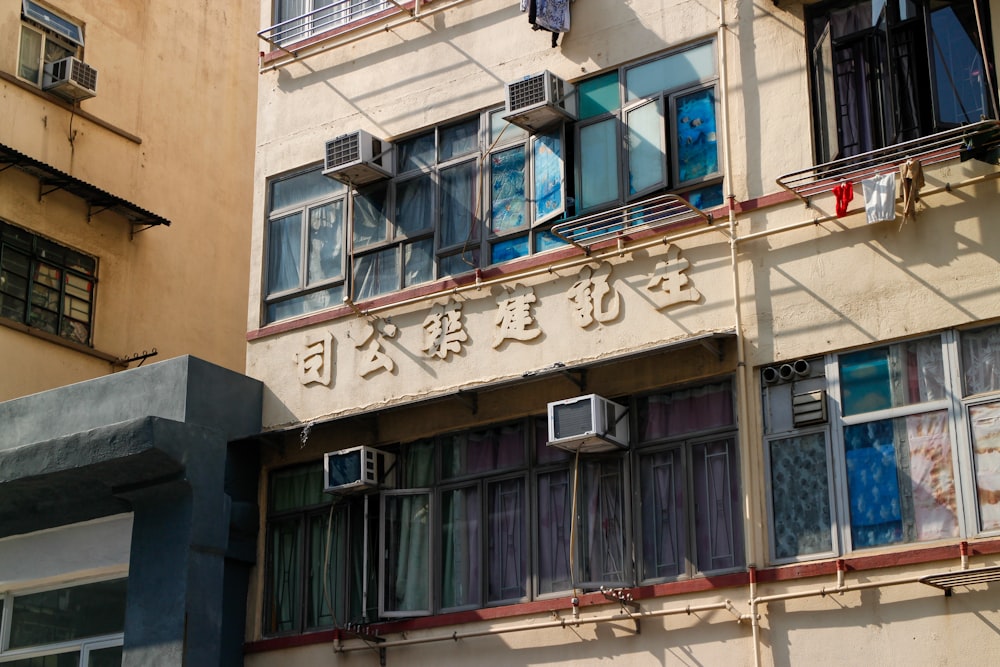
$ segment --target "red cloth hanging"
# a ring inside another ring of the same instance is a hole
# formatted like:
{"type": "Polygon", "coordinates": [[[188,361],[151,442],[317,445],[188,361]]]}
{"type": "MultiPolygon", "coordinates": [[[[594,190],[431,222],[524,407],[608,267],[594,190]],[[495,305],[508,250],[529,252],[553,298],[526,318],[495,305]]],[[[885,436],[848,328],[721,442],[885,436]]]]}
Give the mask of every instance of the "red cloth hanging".
{"type": "Polygon", "coordinates": [[[853,200],[853,183],[850,181],[844,181],[833,187],[833,192],[836,199],[836,213],[837,217],[843,217],[847,212],[848,204],[853,200]]]}

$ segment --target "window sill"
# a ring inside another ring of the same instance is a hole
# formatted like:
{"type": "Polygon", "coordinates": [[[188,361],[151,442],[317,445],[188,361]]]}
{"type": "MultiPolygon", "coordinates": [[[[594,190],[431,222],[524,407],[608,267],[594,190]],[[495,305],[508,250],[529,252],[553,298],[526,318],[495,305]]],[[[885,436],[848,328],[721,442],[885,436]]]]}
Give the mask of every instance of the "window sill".
{"type": "Polygon", "coordinates": [[[117,356],[102,352],[83,344],[77,343],[40,329],[11,320],[0,318],[0,326],[14,330],[61,346],[80,353],[105,361],[115,367],[122,368],[127,367],[117,356]]]}
{"type": "Polygon", "coordinates": [[[6,72],[0,71],[0,79],[32,94],[81,117],[123,138],[136,144],[142,144],[142,138],[101,119],[86,111],[56,96],[17,78],[6,72]]]}
{"type": "MultiPolygon", "coordinates": [[[[946,545],[827,560],[822,562],[781,566],[756,571],[756,583],[792,582],[818,576],[836,576],[839,561],[847,572],[874,571],[903,566],[924,564],[959,559],[961,544],[951,543],[946,545]]],[[[513,618],[527,615],[569,611],[572,607],[570,596],[539,601],[374,624],[368,628],[383,636],[391,634],[446,627],[469,623],[513,618]]],[[[750,572],[737,572],[717,576],[701,577],[668,583],[640,586],[629,589],[632,599],[638,601],[744,586],[750,583],[750,572]]],[[[260,653],[330,642],[339,639],[350,639],[352,635],[333,629],[309,633],[268,638],[248,642],[243,646],[246,654],[260,653]]],[[[967,542],[969,556],[1000,554],[1000,539],[994,538],[975,542],[967,542]]],[[[579,597],[580,609],[611,604],[602,593],[588,593],[579,597]]]]}

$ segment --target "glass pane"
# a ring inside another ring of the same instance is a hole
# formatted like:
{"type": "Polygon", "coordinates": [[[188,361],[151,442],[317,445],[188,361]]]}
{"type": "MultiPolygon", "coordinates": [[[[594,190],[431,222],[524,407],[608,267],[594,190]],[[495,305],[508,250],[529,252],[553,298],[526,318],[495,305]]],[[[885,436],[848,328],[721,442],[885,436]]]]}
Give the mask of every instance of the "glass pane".
{"type": "Polygon", "coordinates": [[[30,0],[24,0],[23,5],[25,16],[37,22],[41,25],[69,39],[80,46],[84,46],[82,31],[80,26],[50,11],[30,0]]]}
{"type": "Polygon", "coordinates": [[[476,151],[478,147],[478,119],[474,118],[460,124],[440,129],[440,161],[446,161],[476,151]]]}
{"type": "Polygon", "coordinates": [[[323,175],[320,169],[315,169],[294,176],[272,181],[271,186],[270,211],[273,211],[345,193],[347,186],[323,175]]]}
{"type": "Polygon", "coordinates": [[[305,466],[299,466],[276,471],[270,473],[270,488],[268,501],[269,511],[273,513],[322,505],[330,502],[331,497],[323,492],[324,485],[322,464],[318,463],[305,466]]]}
{"type": "Polygon", "coordinates": [[[344,286],[340,284],[326,289],[320,290],[270,303],[267,306],[267,321],[272,322],[289,318],[343,304],[344,286]]]}
{"type": "Polygon", "coordinates": [[[435,142],[434,133],[430,132],[398,143],[396,145],[398,172],[402,173],[410,170],[431,167],[435,162],[435,142]]]}
{"type": "Polygon", "coordinates": [[[293,630],[299,627],[301,602],[300,593],[302,547],[300,532],[300,520],[297,518],[283,521],[268,520],[268,571],[264,628],[265,635],[293,630]]]}
{"type": "Polygon", "coordinates": [[[518,146],[507,150],[496,152],[491,155],[491,229],[495,232],[508,231],[522,226],[526,223],[525,176],[526,159],[523,146],[518,146]]]}
{"type": "Polygon", "coordinates": [[[693,490],[695,503],[694,526],[697,570],[701,572],[738,567],[743,565],[743,551],[742,518],[739,487],[739,471],[734,440],[730,439],[717,442],[694,445],[691,450],[693,490]]]}
{"type": "Polygon", "coordinates": [[[395,213],[397,236],[411,236],[423,231],[431,229],[433,222],[433,184],[430,174],[396,184],[396,202],[395,213]]]}
{"type": "Polygon", "coordinates": [[[972,2],[960,1],[951,3],[945,3],[931,12],[932,44],[935,86],[937,95],[938,120],[943,123],[954,124],[972,123],[994,115],[988,101],[991,95],[988,89],[984,64],[979,49],[979,40],[976,17],[972,2]]]}
{"type": "Polygon", "coordinates": [[[426,612],[430,610],[429,583],[432,569],[429,560],[430,496],[426,493],[397,495],[387,493],[384,497],[385,537],[386,545],[385,558],[384,595],[383,604],[387,612],[426,612]]]}
{"type": "Polygon", "coordinates": [[[626,573],[624,533],[623,485],[621,459],[581,462],[580,483],[578,542],[580,559],[580,569],[576,577],[580,583],[619,583],[624,581],[626,573]]]}
{"type": "Polygon", "coordinates": [[[61,642],[121,632],[124,628],[126,589],[126,579],[122,579],[72,587],[15,597],[12,605],[9,649],[61,642]]]}
{"type": "Polygon", "coordinates": [[[826,440],[825,433],[814,433],[769,442],[770,466],[770,486],[774,540],[774,556],[779,559],[832,551],[831,515],[826,440]]]}
{"type": "Polygon", "coordinates": [[[523,426],[519,423],[498,427],[462,432],[445,437],[442,442],[442,476],[446,479],[473,474],[485,473],[508,468],[525,465],[525,436],[523,426]]]}
{"type": "Polygon", "coordinates": [[[643,579],[652,579],[677,576],[685,573],[685,556],[687,549],[685,510],[684,472],[679,448],[641,457],[639,470],[641,491],[643,579]]]}
{"type": "Polygon", "coordinates": [[[440,243],[442,247],[446,247],[478,240],[480,236],[479,224],[475,224],[475,214],[477,194],[476,181],[476,161],[469,161],[440,171],[441,189],[441,238],[440,243]]]}
{"type": "Polygon", "coordinates": [[[426,440],[408,444],[403,448],[402,479],[402,488],[426,487],[433,484],[435,475],[435,450],[434,441],[426,440]]]}
{"type": "Polygon", "coordinates": [[[560,238],[548,230],[543,230],[536,233],[535,238],[535,248],[536,252],[541,252],[566,246],[568,242],[560,238]]]}
{"type": "Polygon", "coordinates": [[[852,538],[854,547],[861,548],[903,542],[929,540],[957,536],[956,504],[951,459],[951,447],[945,411],[894,419],[889,419],[846,427],[844,431],[852,538]]]}
{"type": "Polygon", "coordinates": [[[527,235],[523,235],[517,237],[495,242],[491,244],[491,252],[490,263],[495,264],[529,255],[529,239],[527,235]]]}
{"type": "Polygon", "coordinates": [[[581,187],[578,196],[580,210],[585,210],[597,205],[617,200],[619,196],[618,179],[618,146],[616,126],[618,121],[612,118],[580,129],[580,137],[579,154],[581,187]]]}
{"type": "Polygon", "coordinates": [[[961,333],[961,344],[964,390],[966,396],[987,392],[1000,390],[1000,325],[961,333]]]}
{"type": "Polygon", "coordinates": [[[300,287],[300,281],[302,213],[293,214],[273,220],[269,224],[268,249],[268,293],[272,294],[300,287]]]}
{"type": "Polygon", "coordinates": [[[343,235],[344,201],[343,199],[309,210],[309,223],[307,285],[342,276],[343,258],[343,235]]]}
{"type": "Polygon", "coordinates": [[[20,659],[2,663],[6,667],[78,667],[80,660],[80,651],[71,651],[54,655],[40,656],[20,659]]]}
{"type": "Polygon", "coordinates": [[[943,382],[943,364],[940,338],[934,337],[869,350],[865,350],[840,356],[840,378],[844,416],[945,398],[943,382]]]}
{"type": "Polygon", "coordinates": [[[634,194],[665,183],[665,154],[663,136],[663,118],[660,106],[661,102],[657,99],[630,111],[626,115],[628,142],[629,175],[628,173],[629,194],[634,194]]]}
{"type": "Polygon", "coordinates": [[[723,186],[721,182],[698,189],[690,191],[683,195],[693,206],[702,210],[720,206],[724,203],[723,186]]]}
{"type": "Polygon", "coordinates": [[[480,581],[481,558],[480,511],[479,486],[471,486],[442,492],[442,541],[441,554],[443,570],[442,574],[441,607],[446,608],[465,606],[480,606],[482,599],[480,581]]]}
{"type": "Polygon", "coordinates": [[[731,382],[720,382],[641,397],[638,402],[639,430],[640,441],[646,441],[735,424],[731,382]]]}
{"type": "Polygon", "coordinates": [[[980,530],[988,531],[1000,529],[1000,400],[969,407],[969,420],[971,427],[979,511],[980,530]]]}
{"type": "Polygon", "coordinates": [[[534,223],[539,222],[562,213],[565,207],[564,200],[564,164],[562,152],[562,136],[560,132],[536,136],[532,144],[533,179],[534,187],[534,223]]]}
{"type": "Polygon", "coordinates": [[[478,246],[477,247],[458,254],[442,257],[440,260],[440,275],[445,276],[452,275],[456,275],[470,271],[480,266],[480,250],[478,246]]]}
{"type": "Polygon", "coordinates": [[[506,113],[506,109],[501,109],[490,113],[490,142],[492,146],[495,143],[503,143],[520,139],[526,139],[527,133],[524,129],[506,122],[503,118],[506,113]]]}
{"type": "Polygon", "coordinates": [[[515,478],[488,484],[488,578],[488,598],[490,602],[526,598],[528,580],[525,483],[523,478],[515,478]]]}
{"type": "Polygon", "coordinates": [[[538,523],[537,527],[538,593],[542,594],[570,590],[572,586],[569,552],[570,538],[570,517],[572,509],[572,493],[571,478],[568,470],[560,470],[537,475],[538,523]]]}
{"type": "Polygon", "coordinates": [[[433,239],[426,239],[404,245],[404,286],[406,287],[428,281],[433,279],[433,239]]]}
{"type": "Polygon", "coordinates": [[[121,667],[123,650],[122,646],[113,646],[89,651],[87,667],[121,667]]]}
{"type": "Polygon", "coordinates": [[[342,506],[339,510],[335,511],[331,525],[329,512],[324,512],[309,518],[309,559],[306,586],[306,628],[330,627],[334,625],[340,609],[339,602],[345,597],[341,585],[342,577],[346,572],[346,553],[344,548],[348,534],[346,517],[347,513],[346,507],[342,506]]]}
{"type": "Polygon", "coordinates": [[[387,217],[387,198],[388,188],[383,185],[359,194],[354,198],[353,233],[353,243],[355,248],[361,247],[386,240],[388,224],[387,217]]]}
{"type": "Polygon", "coordinates": [[[583,120],[588,118],[617,110],[620,106],[620,97],[617,71],[615,71],[580,82],[577,87],[579,98],[579,119],[583,120]]]}
{"type": "Polygon", "coordinates": [[[18,76],[30,81],[37,85],[41,85],[40,71],[42,40],[42,34],[23,26],[21,30],[21,38],[18,63],[18,76]]]}
{"type": "Polygon", "coordinates": [[[666,91],[690,85],[714,76],[716,71],[716,61],[712,42],[683,51],[629,69],[626,73],[626,96],[628,100],[655,95],[662,91],[666,91]]]}
{"type": "Polygon", "coordinates": [[[678,182],[682,183],[717,173],[719,169],[716,122],[715,89],[712,88],[677,98],[675,124],[677,131],[677,142],[678,182]]]}
{"type": "Polygon", "coordinates": [[[400,289],[398,248],[394,247],[376,252],[354,257],[354,288],[355,298],[361,300],[400,289]]]}

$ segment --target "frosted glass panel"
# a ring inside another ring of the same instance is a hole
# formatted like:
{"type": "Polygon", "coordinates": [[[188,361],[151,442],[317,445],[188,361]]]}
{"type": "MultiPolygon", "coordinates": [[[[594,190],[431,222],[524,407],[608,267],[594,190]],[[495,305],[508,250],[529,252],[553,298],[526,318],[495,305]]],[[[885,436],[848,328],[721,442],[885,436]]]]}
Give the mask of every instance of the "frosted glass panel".
{"type": "Polygon", "coordinates": [[[584,210],[603,203],[617,200],[619,195],[618,182],[618,155],[615,123],[613,119],[583,127],[580,131],[580,154],[581,188],[579,194],[579,208],[584,210]]]}
{"type": "Polygon", "coordinates": [[[662,114],[659,100],[655,100],[632,110],[627,113],[629,164],[629,194],[635,194],[661,184],[665,181],[664,148],[662,114]]]}
{"type": "Polygon", "coordinates": [[[769,446],[770,460],[770,475],[775,557],[784,558],[833,551],[831,530],[830,501],[825,434],[814,433],[772,441],[769,446]]]}

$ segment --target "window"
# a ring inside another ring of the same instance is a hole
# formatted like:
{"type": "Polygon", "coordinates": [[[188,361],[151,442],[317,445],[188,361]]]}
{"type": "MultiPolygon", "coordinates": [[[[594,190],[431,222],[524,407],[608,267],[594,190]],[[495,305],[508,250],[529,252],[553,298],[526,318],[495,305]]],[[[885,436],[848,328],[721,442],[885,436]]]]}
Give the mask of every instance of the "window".
{"type": "Polygon", "coordinates": [[[275,0],[274,9],[275,30],[274,37],[278,44],[284,46],[353,22],[380,12],[394,6],[389,0],[275,0]]]}
{"type": "Polygon", "coordinates": [[[344,237],[347,187],[323,175],[319,167],[272,181],[269,185],[266,286],[265,308],[267,321],[274,321],[341,304],[345,293],[345,266],[344,237]]]}
{"type": "Polygon", "coordinates": [[[40,87],[44,85],[45,65],[72,56],[80,57],[83,46],[83,29],[81,25],[54,12],[31,0],[22,0],[22,20],[18,58],[18,76],[40,87]]]}
{"type": "Polygon", "coordinates": [[[393,150],[396,177],[349,193],[347,186],[323,175],[320,166],[270,180],[264,321],[272,322],[339,305],[346,295],[361,300],[563,245],[549,230],[554,219],[562,214],[565,204],[562,129],[532,138],[501,119],[502,111],[494,110],[397,141],[393,150]]]}
{"type": "Polygon", "coordinates": [[[0,316],[85,345],[91,344],[92,312],[96,282],[97,260],[20,228],[0,221],[0,316]]]}
{"type": "Polygon", "coordinates": [[[777,562],[887,545],[933,541],[997,530],[997,478],[992,452],[1000,436],[1000,363],[1000,326],[956,332],[831,356],[816,374],[764,388],[768,428],[767,449],[773,556],[777,562]],[[831,395],[835,409],[827,427],[816,423],[800,428],[784,416],[794,412],[792,397],[807,397],[821,387],[831,395]],[[966,475],[975,478],[976,492],[963,494],[957,480],[966,475]]]}
{"type": "Polygon", "coordinates": [[[517,603],[583,590],[657,582],[739,569],[745,563],[732,383],[729,379],[694,387],[675,389],[637,397],[630,401],[634,437],[630,449],[581,456],[547,445],[547,424],[543,418],[521,420],[447,434],[394,447],[397,458],[390,484],[375,494],[332,497],[324,494],[321,462],[274,471],[269,480],[265,567],[264,634],[276,635],[381,618],[407,617],[517,603]]]}
{"type": "Polygon", "coordinates": [[[987,3],[979,3],[979,24],[973,0],[947,0],[933,3],[926,0],[837,0],[806,7],[808,42],[811,55],[813,110],[818,162],[824,162],[873,150],[995,115],[995,109],[986,102],[994,96],[988,88],[986,69],[994,66],[982,59],[981,36],[990,52],[990,33],[980,35],[980,25],[990,25],[987,3]]]}
{"type": "Polygon", "coordinates": [[[335,497],[323,493],[323,467],[321,463],[284,469],[271,474],[268,498],[266,577],[267,583],[264,617],[264,632],[270,635],[330,627],[374,619],[373,607],[365,603],[367,593],[373,601],[376,592],[375,567],[365,562],[376,554],[377,524],[365,525],[366,509],[371,509],[371,519],[377,518],[377,498],[368,508],[367,497],[335,497]]]}
{"type": "Polygon", "coordinates": [[[577,213],[623,203],[668,190],[683,191],[695,207],[719,206],[723,200],[717,136],[717,75],[714,43],[704,43],[696,46],[584,80],[577,84],[579,120],[575,127],[576,171],[575,189],[577,213]]]}
{"type": "Polygon", "coordinates": [[[4,644],[0,646],[0,665],[20,667],[34,667],[40,665],[53,665],[57,667],[116,667],[121,664],[126,596],[126,579],[118,579],[23,594],[0,596],[0,627],[9,627],[4,644]]]}

